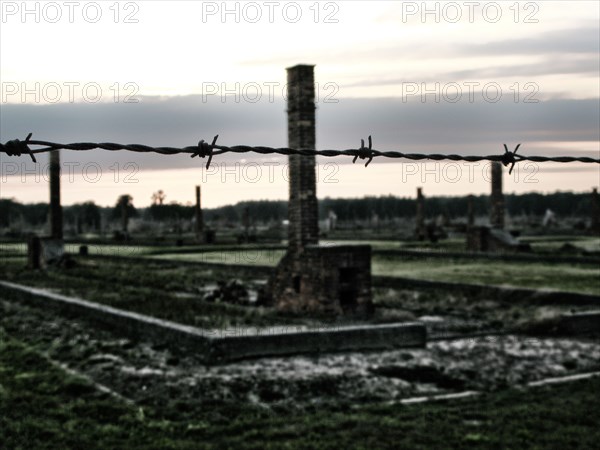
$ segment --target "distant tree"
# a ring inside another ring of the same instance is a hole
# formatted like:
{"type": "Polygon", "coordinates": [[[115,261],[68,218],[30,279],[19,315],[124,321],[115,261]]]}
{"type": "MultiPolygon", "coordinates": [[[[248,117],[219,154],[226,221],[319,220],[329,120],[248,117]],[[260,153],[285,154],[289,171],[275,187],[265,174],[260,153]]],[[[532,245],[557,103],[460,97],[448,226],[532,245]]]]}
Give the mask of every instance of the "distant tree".
{"type": "Polygon", "coordinates": [[[148,209],[148,213],[151,219],[157,221],[166,221],[178,219],[191,219],[194,215],[194,206],[185,206],[174,202],[169,204],[153,204],[148,209]]]}
{"type": "Polygon", "coordinates": [[[129,217],[137,217],[137,212],[133,204],[133,198],[128,194],[124,194],[119,197],[117,202],[113,210],[113,218],[121,217],[122,228],[122,232],[127,233],[128,229],[129,217]]]}
{"type": "Polygon", "coordinates": [[[163,205],[166,195],[163,190],[156,191],[158,192],[153,193],[151,198],[153,203],[153,205],[163,205]]]}
{"type": "Polygon", "coordinates": [[[101,208],[91,201],[64,207],[64,217],[67,222],[75,222],[77,225],[78,232],[82,232],[82,228],[97,230],[100,228],[101,218],[101,208]]]}
{"type": "Polygon", "coordinates": [[[0,227],[8,227],[11,225],[11,221],[15,218],[20,214],[23,206],[12,199],[0,199],[0,227]]]}

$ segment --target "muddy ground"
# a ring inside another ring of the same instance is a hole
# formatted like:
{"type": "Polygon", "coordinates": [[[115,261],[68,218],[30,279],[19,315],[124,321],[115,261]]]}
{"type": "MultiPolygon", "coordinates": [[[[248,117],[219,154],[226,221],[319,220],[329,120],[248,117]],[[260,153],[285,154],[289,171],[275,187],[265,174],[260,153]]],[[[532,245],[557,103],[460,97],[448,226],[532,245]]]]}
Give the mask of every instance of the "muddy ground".
{"type": "MultiPolygon", "coordinates": [[[[136,342],[106,331],[95,329],[86,323],[75,321],[12,301],[0,300],[0,326],[5,333],[31,345],[54,361],[88,377],[141,406],[175,404],[176,408],[168,408],[183,414],[221,402],[241,402],[273,410],[310,409],[326,404],[348,405],[366,402],[393,401],[416,396],[474,390],[493,391],[546,378],[600,370],[600,339],[538,338],[513,335],[476,337],[429,342],[426,349],[405,349],[394,351],[362,353],[350,353],[258,359],[211,367],[200,364],[193,354],[185,357],[176,356],[166,348],[154,346],[148,342],[136,342]]],[[[432,323],[440,323],[440,318],[431,318],[432,323]]]]}

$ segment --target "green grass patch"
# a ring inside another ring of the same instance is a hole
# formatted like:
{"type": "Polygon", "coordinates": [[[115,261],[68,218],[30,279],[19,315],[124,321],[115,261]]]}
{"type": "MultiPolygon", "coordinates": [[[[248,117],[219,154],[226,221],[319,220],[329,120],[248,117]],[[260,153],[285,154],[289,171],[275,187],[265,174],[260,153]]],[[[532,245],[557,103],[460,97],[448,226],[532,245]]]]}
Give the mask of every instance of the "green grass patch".
{"type": "MultiPolygon", "coordinates": [[[[540,289],[551,289],[563,291],[600,295],[600,268],[592,265],[584,265],[535,262],[493,261],[473,261],[438,257],[432,258],[413,256],[399,256],[374,254],[372,258],[372,273],[376,276],[402,277],[436,281],[507,286],[540,289]]],[[[284,254],[284,250],[262,249],[249,249],[245,250],[211,252],[192,254],[165,254],[152,256],[152,258],[171,261],[180,261],[214,263],[236,265],[254,265],[274,268],[284,254]]]]}
{"type": "Polygon", "coordinates": [[[285,250],[263,249],[248,248],[246,249],[211,251],[199,253],[177,253],[152,255],[148,258],[173,261],[180,261],[210,263],[237,265],[253,265],[269,267],[275,267],[285,253],[285,250]]]}
{"type": "Polygon", "coordinates": [[[78,258],[76,267],[68,269],[33,271],[25,269],[26,259],[21,257],[10,258],[0,258],[0,271],[2,279],[35,287],[54,290],[64,295],[77,297],[123,309],[204,328],[225,328],[235,326],[266,326],[286,324],[314,324],[314,320],[278,312],[270,308],[250,307],[225,303],[213,303],[203,300],[201,288],[215,286],[216,281],[237,278],[239,274],[226,266],[220,269],[203,269],[198,267],[149,261],[143,263],[121,259],[110,259],[78,258]]]}
{"type": "Polygon", "coordinates": [[[482,261],[476,262],[436,258],[392,257],[377,255],[372,259],[372,270],[374,275],[412,278],[436,281],[518,287],[540,289],[552,289],[562,291],[600,295],[600,267],[570,264],[519,263],[506,261],[482,261]]]}

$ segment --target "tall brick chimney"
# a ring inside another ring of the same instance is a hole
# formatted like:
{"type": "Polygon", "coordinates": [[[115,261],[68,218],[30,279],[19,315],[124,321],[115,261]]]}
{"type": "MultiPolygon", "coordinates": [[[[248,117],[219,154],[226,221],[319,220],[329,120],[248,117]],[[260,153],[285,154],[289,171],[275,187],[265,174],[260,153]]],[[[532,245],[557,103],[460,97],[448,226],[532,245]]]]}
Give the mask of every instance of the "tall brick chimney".
{"type": "Polygon", "coordinates": [[[415,229],[417,240],[424,240],[426,236],[425,217],[425,213],[424,198],[422,188],[418,186],[417,190],[416,211],[416,225],[415,229]]]}
{"type": "MultiPolygon", "coordinates": [[[[371,247],[367,245],[319,245],[318,208],[316,193],[316,162],[314,156],[289,156],[289,233],[288,250],[277,266],[269,280],[264,301],[271,304],[280,310],[309,314],[348,315],[370,315],[373,310],[371,295],[371,247]]],[[[288,140],[290,148],[315,150],[315,108],[314,65],[298,65],[287,69],[288,85],[288,140]]]]}
{"type": "Polygon", "coordinates": [[[199,243],[204,243],[204,226],[202,210],[201,203],[201,186],[197,185],[195,188],[196,199],[195,210],[195,216],[196,220],[195,225],[196,238],[199,243]]]}
{"type": "Polygon", "coordinates": [[[504,200],[502,182],[502,164],[499,162],[491,162],[491,202],[490,223],[492,228],[503,229],[505,224],[504,213],[504,200]]]}
{"type": "Polygon", "coordinates": [[[50,191],[50,206],[49,210],[50,228],[50,238],[57,240],[63,240],[63,219],[61,202],[60,183],[60,151],[58,150],[50,152],[50,161],[49,165],[50,177],[49,183],[50,191]]]}
{"type": "MultiPolygon", "coordinates": [[[[302,251],[306,245],[318,243],[318,206],[316,194],[315,156],[290,155],[289,160],[289,201],[288,212],[289,222],[288,245],[291,252],[297,253],[302,251]]],[[[314,65],[298,65],[287,69],[288,121],[288,147],[298,149],[315,149],[315,102],[314,65]]]]}
{"type": "Polygon", "coordinates": [[[600,200],[597,188],[593,188],[591,199],[591,213],[592,217],[591,224],[591,230],[594,235],[600,233],[600,200]]]}

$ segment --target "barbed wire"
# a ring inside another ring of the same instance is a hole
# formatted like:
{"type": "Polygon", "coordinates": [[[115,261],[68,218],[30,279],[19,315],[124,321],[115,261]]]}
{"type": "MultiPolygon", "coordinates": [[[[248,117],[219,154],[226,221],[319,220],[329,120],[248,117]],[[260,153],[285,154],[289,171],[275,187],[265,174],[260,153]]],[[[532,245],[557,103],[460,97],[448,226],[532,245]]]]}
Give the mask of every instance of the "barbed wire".
{"type": "Polygon", "coordinates": [[[206,168],[210,167],[213,156],[229,153],[243,154],[248,153],[267,154],[334,157],[343,156],[353,157],[353,164],[359,158],[366,161],[366,168],[374,158],[380,157],[418,161],[425,160],[478,162],[482,161],[501,162],[505,166],[511,166],[508,173],[511,173],[516,163],[525,161],[532,162],[547,162],[568,163],[575,162],[600,164],[600,159],[585,157],[559,156],[555,157],[539,156],[526,156],[517,154],[520,144],[511,152],[504,143],[504,153],[500,155],[476,156],[468,156],[456,154],[434,154],[406,153],[398,151],[380,151],[372,148],[372,139],[369,135],[369,144],[367,148],[361,138],[361,147],[356,149],[334,150],[295,149],[286,147],[276,148],[261,146],[250,146],[242,145],[230,146],[216,145],[219,135],[215,136],[211,144],[201,140],[198,145],[179,148],[173,147],[155,147],[139,144],[97,143],[85,142],[66,144],[31,139],[31,132],[24,141],[17,139],[9,141],[5,144],[0,144],[0,153],[5,153],[12,156],[30,155],[33,162],[37,162],[34,155],[57,150],[63,150],[86,151],[96,149],[115,151],[125,150],[146,153],[156,153],[165,155],[184,154],[189,154],[193,157],[208,158],[206,168]],[[29,146],[41,146],[42,148],[32,150],[29,146]]]}

